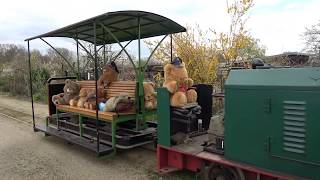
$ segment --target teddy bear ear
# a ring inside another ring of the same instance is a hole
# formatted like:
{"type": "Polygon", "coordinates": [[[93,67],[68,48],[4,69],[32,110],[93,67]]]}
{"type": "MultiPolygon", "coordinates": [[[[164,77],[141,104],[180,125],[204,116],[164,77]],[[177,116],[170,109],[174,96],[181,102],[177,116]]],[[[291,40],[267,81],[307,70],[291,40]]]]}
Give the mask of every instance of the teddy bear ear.
{"type": "Polygon", "coordinates": [[[70,79],[66,79],[65,82],[65,84],[68,84],[72,81],[70,79]]]}

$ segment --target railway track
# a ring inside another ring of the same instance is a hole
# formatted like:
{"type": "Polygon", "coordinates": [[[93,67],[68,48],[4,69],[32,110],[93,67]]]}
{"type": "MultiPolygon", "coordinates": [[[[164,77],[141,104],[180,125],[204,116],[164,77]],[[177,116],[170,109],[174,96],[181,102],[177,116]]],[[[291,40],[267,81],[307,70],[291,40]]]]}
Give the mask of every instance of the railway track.
{"type": "Polygon", "coordinates": [[[0,112],[0,116],[8,118],[19,122],[24,124],[29,125],[32,123],[30,122],[29,122],[22,120],[19,119],[14,117],[0,112]]]}

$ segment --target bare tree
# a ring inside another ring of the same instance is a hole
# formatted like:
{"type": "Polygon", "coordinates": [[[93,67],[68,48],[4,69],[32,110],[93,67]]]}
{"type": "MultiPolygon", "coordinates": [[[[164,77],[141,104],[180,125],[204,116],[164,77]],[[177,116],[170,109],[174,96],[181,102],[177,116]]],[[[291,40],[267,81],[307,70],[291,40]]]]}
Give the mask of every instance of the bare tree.
{"type": "Polygon", "coordinates": [[[317,55],[319,60],[320,60],[320,19],[319,22],[317,24],[313,25],[309,28],[306,28],[306,30],[303,34],[303,36],[305,43],[305,51],[316,54],[317,55]]]}

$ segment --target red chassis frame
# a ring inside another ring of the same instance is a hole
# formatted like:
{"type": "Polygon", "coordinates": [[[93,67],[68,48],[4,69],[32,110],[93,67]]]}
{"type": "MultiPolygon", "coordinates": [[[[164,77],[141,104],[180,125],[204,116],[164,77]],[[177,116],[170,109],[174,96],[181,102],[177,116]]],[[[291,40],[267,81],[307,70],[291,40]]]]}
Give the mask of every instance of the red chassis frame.
{"type": "Polygon", "coordinates": [[[174,171],[186,169],[194,172],[198,172],[203,166],[205,162],[216,163],[224,166],[238,168],[242,170],[244,174],[246,180],[258,180],[256,179],[265,180],[294,180],[295,178],[290,176],[284,175],[277,173],[264,170],[259,168],[228,160],[224,159],[224,157],[216,154],[205,152],[201,152],[197,154],[192,154],[176,150],[177,149],[165,147],[158,144],[157,149],[157,167],[159,173],[168,173],[174,171]]]}

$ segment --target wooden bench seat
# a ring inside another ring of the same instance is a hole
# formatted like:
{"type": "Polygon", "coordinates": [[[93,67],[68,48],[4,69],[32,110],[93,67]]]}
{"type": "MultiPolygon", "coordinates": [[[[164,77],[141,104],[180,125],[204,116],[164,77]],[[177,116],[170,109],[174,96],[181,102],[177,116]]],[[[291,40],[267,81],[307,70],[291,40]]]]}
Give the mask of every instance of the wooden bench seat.
{"type": "MultiPolygon", "coordinates": [[[[88,117],[95,118],[96,118],[96,110],[93,110],[76,107],[71,106],[67,105],[58,105],[56,106],[59,111],[77,113],[88,117]]],[[[131,111],[123,113],[108,112],[98,111],[98,118],[101,120],[107,121],[111,121],[115,119],[116,117],[126,115],[132,115],[136,113],[133,111],[131,111]]]]}
{"type": "MultiPolygon", "coordinates": [[[[117,96],[121,93],[127,93],[129,97],[130,97],[134,99],[135,98],[136,90],[136,82],[134,81],[118,81],[112,83],[106,88],[104,90],[107,98],[109,98],[117,96]]],[[[87,109],[75,107],[67,105],[56,105],[57,110],[65,112],[71,112],[94,118],[96,117],[96,111],[94,110],[87,109]]],[[[127,112],[122,113],[108,112],[104,112],[100,111],[98,112],[98,116],[100,120],[108,121],[112,121],[116,118],[115,117],[135,114],[135,109],[133,106],[133,109],[127,112]]],[[[77,81],[81,88],[84,88],[95,89],[95,81],[77,81]]]]}

